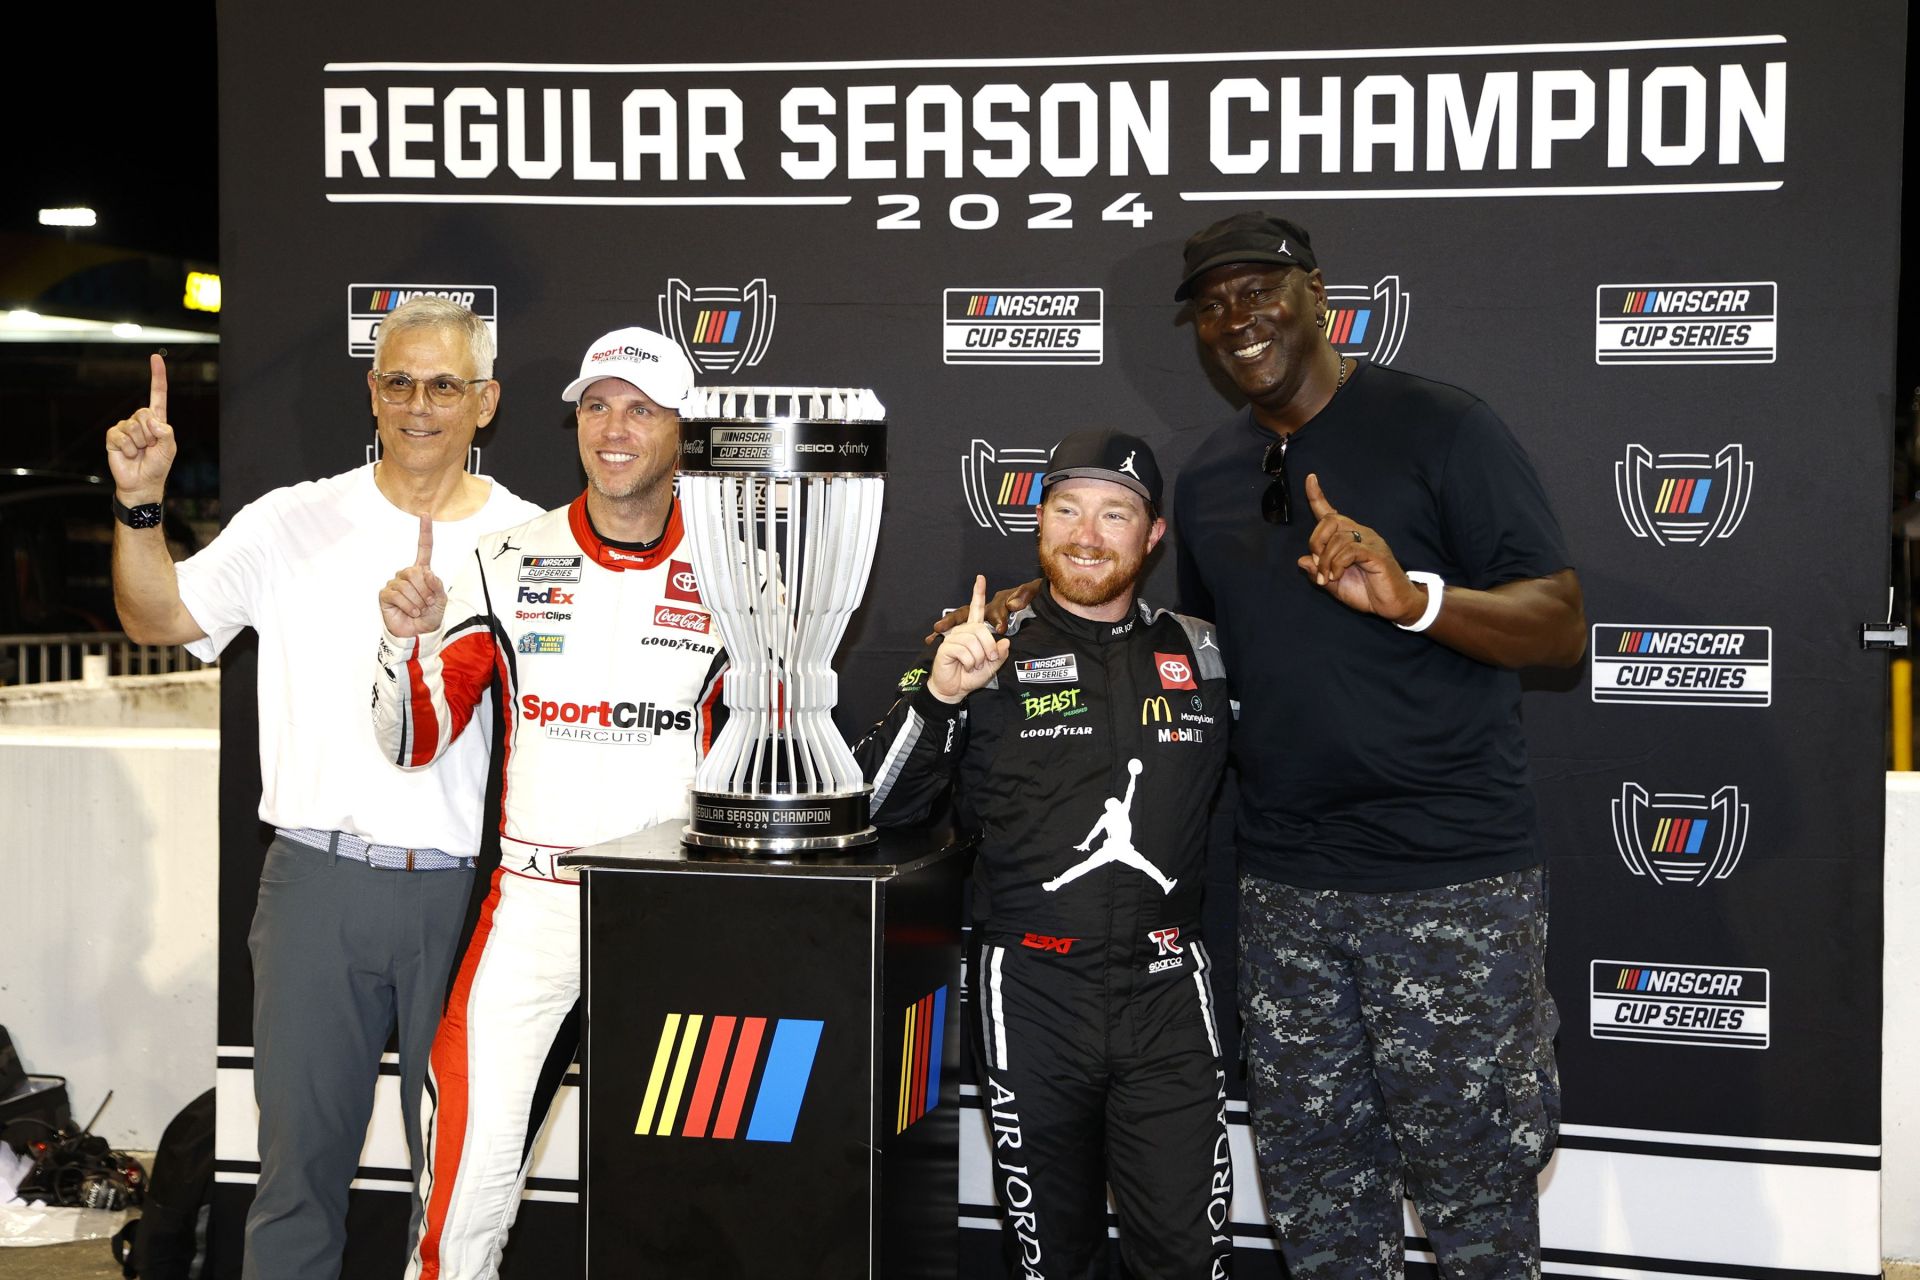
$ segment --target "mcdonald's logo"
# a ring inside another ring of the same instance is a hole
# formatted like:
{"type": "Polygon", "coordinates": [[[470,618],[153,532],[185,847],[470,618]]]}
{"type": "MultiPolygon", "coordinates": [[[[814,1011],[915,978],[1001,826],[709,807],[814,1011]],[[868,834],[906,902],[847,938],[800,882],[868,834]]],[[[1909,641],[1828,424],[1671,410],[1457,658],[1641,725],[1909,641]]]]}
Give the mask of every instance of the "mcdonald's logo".
{"type": "Polygon", "coordinates": [[[938,1106],[946,1003],[948,988],[943,986],[907,1007],[903,1026],[895,1133],[901,1132],[938,1106]]]}
{"type": "Polygon", "coordinates": [[[1167,698],[1161,694],[1143,699],[1140,722],[1143,726],[1152,723],[1171,723],[1173,717],[1167,698]]]}
{"type": "Polygon", "coordinates": [[[791,1142],[824,1025],[821,1020],[773,1019],[773,1032],[761,1065],[768,1018],[669,1013],[665,1018],[634,1133],[639,1136],[737,1138],[742,1115],[747,1117],[745,1137],[749,1141],[791,1142]],[[700,1059],[697,1074],[692,1071],[696,1055],[700,1059]]]}

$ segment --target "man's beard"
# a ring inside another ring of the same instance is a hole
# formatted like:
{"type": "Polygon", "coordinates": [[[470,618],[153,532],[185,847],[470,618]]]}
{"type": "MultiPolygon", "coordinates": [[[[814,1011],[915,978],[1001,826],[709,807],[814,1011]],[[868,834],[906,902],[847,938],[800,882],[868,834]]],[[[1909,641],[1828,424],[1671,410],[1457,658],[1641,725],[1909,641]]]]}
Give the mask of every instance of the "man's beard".
{"type": "Polygon", "coordinates": [[[1102,570],[1092,577],[1086,576],[1091,571],[1064,561],[1072,543],[1040,548],[1040,567],[1055,596],[1074,604],[1090,608],[1104,605],[1123,595],[1133,587],[1145,557],[1128,557],[1122,552],[1110,550],[1103,553],[1107,558],[1102,570]]]}

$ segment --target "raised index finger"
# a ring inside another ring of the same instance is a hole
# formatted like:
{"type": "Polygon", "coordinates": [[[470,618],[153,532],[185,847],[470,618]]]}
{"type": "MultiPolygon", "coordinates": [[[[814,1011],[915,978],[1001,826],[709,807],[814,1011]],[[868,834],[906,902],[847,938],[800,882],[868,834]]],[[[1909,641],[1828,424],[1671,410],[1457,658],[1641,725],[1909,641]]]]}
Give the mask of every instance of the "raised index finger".
{"type": "Polygon", "coordinates": [[[423,512],[420,517],[420,530],[415,563],[416,567],[430,567],[433,536],[433,523],[431,514],[423,512]]]}
{"type": "Polygon", "coordinates": [[[980,623],[984,618],[986,599],[985,575],[976,575],[972,596],[968,608],[967,622],[972,623],[980,623]]]}
{"type": "Polygon", "coordinates": [[[1304,488],[1312,514],[1317,518],[1338,514],[1332,503],[1325,496],[1315,473],[1310,473],[1306,479],[1304,488]]]}
{"type": "Polygon", "coordinates": [[[151,353],[150,358],[150,381],[149,406],[150,416],[163,423],[167,421],[168,382],[164,358],[160,353],[151,353]]]}

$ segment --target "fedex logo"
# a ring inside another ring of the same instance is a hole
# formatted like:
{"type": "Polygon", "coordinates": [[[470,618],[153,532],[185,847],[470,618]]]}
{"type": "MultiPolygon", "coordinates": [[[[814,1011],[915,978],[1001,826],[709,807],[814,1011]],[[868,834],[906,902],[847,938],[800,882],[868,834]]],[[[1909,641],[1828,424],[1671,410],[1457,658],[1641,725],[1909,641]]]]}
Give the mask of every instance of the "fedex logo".
{"type": "Polygon", "coordinates": [[[518,589],[517,598],[520,603],[531,604],[567,605],[574,602],[575,592],[563,591],[556,587],[537,589],[522,585],[518,589]]]}

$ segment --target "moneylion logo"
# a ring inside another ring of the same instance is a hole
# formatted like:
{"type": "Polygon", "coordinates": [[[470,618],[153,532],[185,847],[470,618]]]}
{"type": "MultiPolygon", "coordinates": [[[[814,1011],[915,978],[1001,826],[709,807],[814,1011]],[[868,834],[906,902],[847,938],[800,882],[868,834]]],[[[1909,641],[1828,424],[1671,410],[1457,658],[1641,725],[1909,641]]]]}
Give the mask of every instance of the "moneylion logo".
{"type": "Polygon", "coordinates": [[[998,448],[986,441],[975,437],[961,461],[963,488],[970,513],[980,527],[994,530],[1003,535],[1032,533],[1037,528],[1038,513],[1043,487],[1042,482],[1051,452],[1043,448],[998,448]]]}
{"type": "Polygon", "coordinates": [[[1612,825],[1616,849],[1634,875],[1649,877],[1655,884],[1700,886],[1729,876],[1739,863],[1747,839],[1749,806],[1741,801],[1737,786],[1723,786],[1710,797],[1692,793],[1652,793],[1635,783],[1625,782],[1619,797],[1612,801],[1612,825]]]}
{"type": "Polygon", "coordinates": [[[1327,338],[1343,356],[1389,365],[1398,352],[1405,335],[1411,299],[1397,275],[1387,275],[1372,285],[1327,285],[1325,290],[1328,306],[1325,322],[1327,338]]]}
{"type": "Polygon", "coordinates": [[[497,350],[497,288],[491,285],[463,284],[375,284],[357,283],[349,285],[348,328],[348,353],[355,357],[370,357],[374,354],[378,327],[387,314],[403,303],[417,297],[428,296],[441,298],[465,307],[483,320],[497,350]]]}
{"type": "Polygon", "coordinates": [[[756,278],[742,288],[692,287],[674,277],[656,301],[661,329],[674,338],[697,369],[709,373],[734,374],[760,363],[771,340],[777,301],[764,278],[756,278]]]}
{"type": "Polygon", "coordinates": [[[1624,519],[1637,538],[1649,538],[1657,544],[1703,544],[1714,539],[1731,537],[1743,520],[1751,492],[1753,463],[1745,459],[1741,443],[1727,444],[1715,454],[1665,453],[1655,455],[1642,444],[1628,444],[1624,459],[1615,463],[1616,499],[1624,519]]]}
{"type": "Polygon", "coordinates": [[[982,288],[951,288],[944,291],[944,361],[948,364],[1098,364],[1102,362],[1104,290],[1096,288],[982,288]]]}

